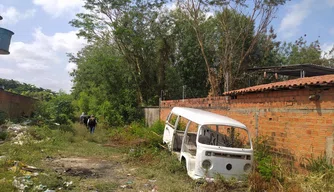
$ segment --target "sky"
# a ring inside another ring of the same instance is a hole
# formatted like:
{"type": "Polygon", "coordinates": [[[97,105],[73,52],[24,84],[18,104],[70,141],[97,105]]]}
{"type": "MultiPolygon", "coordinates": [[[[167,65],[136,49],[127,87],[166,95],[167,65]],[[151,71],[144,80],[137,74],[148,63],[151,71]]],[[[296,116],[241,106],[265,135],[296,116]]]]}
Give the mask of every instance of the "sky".
{"type": "MultiPolygon", "coordinates": [[[[73,70],[77,65],[68,61],[67,53],[76,53],[86,45],[86,41],[75,36],[79,29],[71,27],[69,21],[75,18],[75,14],[84,11],[83,7],[84,0],[0,0],[0,15],[4,18],[0,23],[0,27],[8,29],[14,32],[9,49],[11,55],[0,55],[0,78],[13,79],[18,81],[35,85],[39,87],[56,91],[63,90],[69,93],[72,87],[71,78],[69,72],[73,70]]],[[[322,50],[327,51],[334,45],[334,22],[331,21],[334,17],[334,0],[292,0],[280,7],[272,24],[280,41],[293,42],[301,36],[306,35],[305,39],[309,42],[320,40],[322,50]]]]}

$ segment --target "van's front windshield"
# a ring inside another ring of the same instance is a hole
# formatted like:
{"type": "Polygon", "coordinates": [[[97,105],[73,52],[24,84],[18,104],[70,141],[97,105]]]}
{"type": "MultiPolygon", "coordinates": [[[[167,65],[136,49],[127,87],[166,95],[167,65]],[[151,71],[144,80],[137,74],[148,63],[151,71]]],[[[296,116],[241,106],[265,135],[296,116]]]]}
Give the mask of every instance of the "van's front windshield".
{"type": "Polygon", "coordinates": [[[220,146],[234,148],[244,148],[249,149],[251,148],[251,144],[249,136],[247,130],[242,128],[228,126],[220,125],[202,125],[199,132],[198,141],[200,143],[208,145],[220,146]]]}

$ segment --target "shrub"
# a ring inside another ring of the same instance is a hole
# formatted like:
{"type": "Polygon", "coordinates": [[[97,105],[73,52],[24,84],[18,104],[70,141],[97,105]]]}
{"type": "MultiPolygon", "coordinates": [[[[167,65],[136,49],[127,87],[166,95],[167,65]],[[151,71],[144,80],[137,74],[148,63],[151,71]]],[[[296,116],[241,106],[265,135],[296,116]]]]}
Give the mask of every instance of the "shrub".
{"type": "Polygon", "coordinates": [[[328,170],[333,170],[333,165],[332,165],[327,162],[326,156],[322,155],[321,155],[316,158],[305,158],[306,162],[306,169],[313,172],[326,172],[328,170]]]}
{"type": "Polygon", "coordinates": [[[307,162],[303,165],[309,172],[308,174],[303,177],[298,177],[299,180],[301,184],[300,184],[303,189],[303,191],[334,191],[334,172],[333,165],[329,164],[326,160],[326,156],[322,155],[319,156],[315,158],[313,157],[303,159],[307,162]]]}
{"type": "Polygon", "coordinates": [[[163,135],[165,123],[162,121],[156,121],[150,128],[150,130],[160,135],[163,135]]]}
{"type": "Polygon", "coordinates": [[[7,113],[3,111],[0,111],[0,125],[4,124],[6,121],[8,117],[7,113]]]}
{"type": "Polygon", "coordinates": [[[256,169],[260,174],[266,181],[270,181],[270,179],[274,176],[274,172],[276,167],[273,164],[273,160],[272,156],[270,152],[270,146],[266,143],[268,143],[268,140],[265,138],[258,138],[254,144],[254,157],[256,169]]]}
{"type": "Polygon", "coordinates": [[[44,101],[38,102],[36,106],[35,116],[33,119],[34,124],[41,125],[51,125],[55,123],[67,125],[71,123],[71,122],[74,118],[74,111],[75,109],[72,103],[72,99],[71,95],[67,95],[66,93],[60,92],[57,95],[49,101],[48,102],[44,101]]]}
{"type": "Polygon", "coordinates": [[[3,132],[5,131],[1,132],[0,133],[0,140],[6,140],[7,136],[8,136],[7,132],[3,132]]]}

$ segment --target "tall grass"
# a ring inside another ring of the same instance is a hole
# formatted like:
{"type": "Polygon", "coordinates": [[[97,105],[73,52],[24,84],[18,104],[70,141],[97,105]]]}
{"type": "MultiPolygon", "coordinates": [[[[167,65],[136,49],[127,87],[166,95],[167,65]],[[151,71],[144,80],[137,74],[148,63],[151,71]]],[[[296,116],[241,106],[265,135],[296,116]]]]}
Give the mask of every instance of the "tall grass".
{"type": "MultiPolygon", "coordinates": [[[[21,145],[13,144],[11,137],[15,137],[15,134],[8,134],[7,142],[1,145],[0,150],[0,156],[6,156],[0,159],[0,183],[1,187],[0,191],[13,191],[17,190],[13,186],[14,177],[21,178],[25,173],[20,171],[16,172],[13,172],[9,169],[14,166],[14,162],[19,162],[23,165],[28,165],[43,169],[44,171],[37,176],[30,179],[32,182],[45,185],[52,189],[55,189],[59,187],[64,187],[64,181],[70,180],[78,182],[76,178],[63,176],[55,173],[53,169],[47,163],[42,160],[49,158],[56,158],[76,156],[79,157],[89,157],[109,159],[111,155],[118,151],[113,148],[101,147],[108,140],[109,131],[101,127],[97,127],[95,134],[90,134],[86,127],[79,124],[70,125],[51,126],[36,126],[30,127],[24,132],[24,136],[22,139],[23,144],[21,145]]],[[[29,191],[34,190],[33,186],[29,186],[27,190],[29,191]]]]}
{"type": "Polygon", "coordinates": [[[313,172],[325,172],[329,170],[333,170],[333,165],[327,162],[326,156],[322,155],[321,155],[317,157],[305,158],[304,160],[306,161],[305,168],[310,171],[313,172]]]}
{"type": "Polygon", "coordinates": [[[282,158],[276,154],[271,152],[271,148],[269,144],[269,140],[266,138],[258,138],[254,143],[254,164],[252,172],[249,174],[248,178],[249,190],[252,191],[302,191],[299,184],[293,180],[293,175],[295,174],[295,170],[292,168],[290,160],[282,158]]]}
{"type": "Polygon", "coordinates": [[[306,158],[304,159],[306,163],[305,163],[304,167],[309,171],[308,175],[307,175],[303,177],[299,175],[296,178],[300,183],[304,191],[309,191],[313,192],[320,191],[334,191],[334,169],[333,165],[328,162],[327,161],[326,156],[322,155],[321,155],[317,157],[306,158]]]}
{"type": "MultiPolygon", "coordinates": [[[[132,173],[136,178],[137,183],[132,186],[134,191],[142,190],[143,185],[154,185],[159,186],[159,191],[274,191],[334,191],[334,171],[333,166],[328,164],[324,156],[309,159],[305,159],[305,168],[310,172],[306,175],[297,174],[292,167],[291,162],[272,153],[267,140],[262,138],[254,142],[254,166],[252,171],[245,182],[237,182],[233,180],[227,180],[219,174],[213,183],[203,182],[199,183],[190,179],[185,169],[175,156],[162,146],[162,136],[164,128],[164,122],[156,122],[152,127],[146,127],[141,123],[135,122],[124,127],[110,128],[98,126],[94,134],[90,134],[85,126],[76,123],[71,126],[42,126],[31,127],[27,130],[24,145],[15,145],[10,142],[12,134],[6,136],[7,142],[1,145],[0,155],[6,157],[0,159],[0,184],[5,191],[15,191],[12,185],[14,176],[21,177],[22,173],[9,171],[14,161],[44,169],[47,175],[37,176],[34,180],[53,188],[61,187],[64,181],[70,179],[77,183],[81,182],[77,179],[72,177],[68,178],[55,174],[51,167],[42,162],[45,158],[76,157],[91,157],[115,161],[112,156],[119,156],[123,166],[133,167],[137,170],[132,173]]],[[[121,184],[116,182],[107,183],[97,180],[91,181],[97,190],[116,191],[121,184]]],[[[71,190],[81,191],[80,186],[71,190]]]]}

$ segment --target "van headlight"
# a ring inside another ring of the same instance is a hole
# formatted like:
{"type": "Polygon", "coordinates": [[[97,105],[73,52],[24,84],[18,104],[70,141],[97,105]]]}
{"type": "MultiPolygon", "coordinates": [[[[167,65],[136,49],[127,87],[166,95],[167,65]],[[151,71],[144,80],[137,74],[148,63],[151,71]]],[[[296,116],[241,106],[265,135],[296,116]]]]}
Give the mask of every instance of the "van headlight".
{"type": "Polygon", "coordinates": [[[251,164],[247,163],[244,165],[244,170],[245,172],[249,172],[251,168],[251,164]]]}
{"type": "Polygon", "coordinates": [[[210,160],[204,160],[202,163],[202,168],[206,169],[210,169],[212,165],[210,160]]]}

